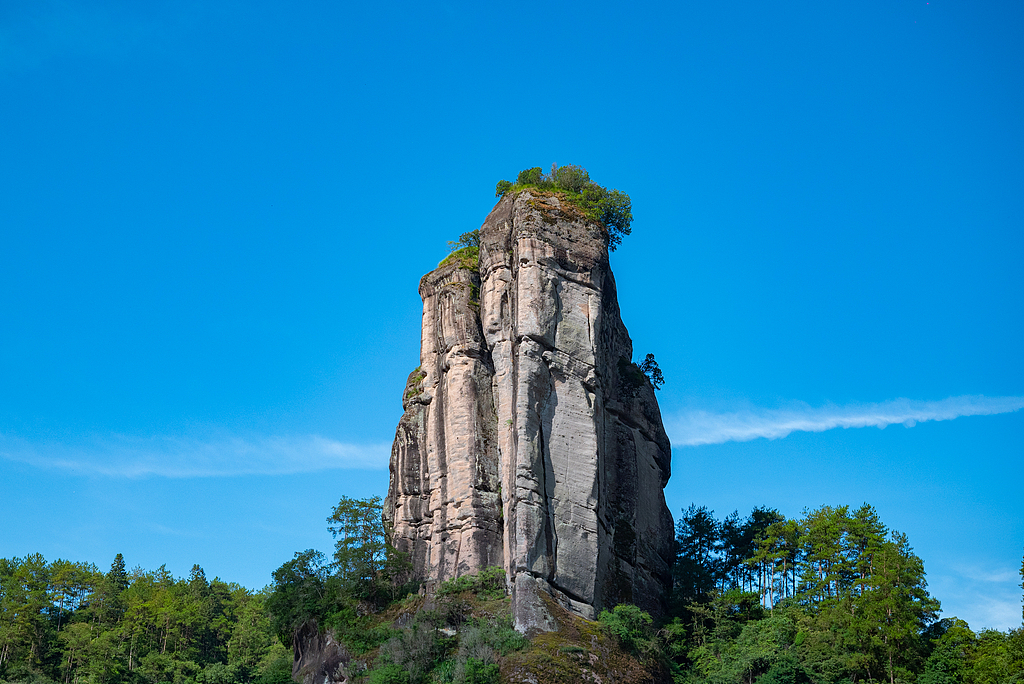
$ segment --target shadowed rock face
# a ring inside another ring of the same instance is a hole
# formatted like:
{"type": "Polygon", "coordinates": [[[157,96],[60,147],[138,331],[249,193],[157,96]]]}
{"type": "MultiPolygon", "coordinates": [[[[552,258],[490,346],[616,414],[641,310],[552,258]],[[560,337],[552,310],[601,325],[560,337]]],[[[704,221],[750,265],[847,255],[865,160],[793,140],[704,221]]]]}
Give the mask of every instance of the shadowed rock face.
{"type": "Polygon", "coordinates": [[[412,554],[415,575],[431,588],[438,582],[492,565],[504,566],[511,586],[516,627],[522,631],[554,628],[539,593],[544,592],[575,613],[592,619],[599,610],[625,601],[660,614],[667,590],[673,526],[662,492],[669,477],[671,452],[652,387],[629,362],[633,347],[620,318],[604,228],[554,196],[526,191],[501,199],[481,227],[479,272],[448,264],[424,276],[419,287],[424,304],[420,369],[410,374],[391,458],[391,480],[385,511],[397,547],[412,554]]]}
{"type": "Polygon", "coordinates": [[[315,623],[306,623],[293,634],[293,655],[292,680],[304,684],[348,684],[350,678],[347,673],[347,666],[350,661],[350,656],[345,648],[335,638],[332,632],[321,633],[315,623]]]}

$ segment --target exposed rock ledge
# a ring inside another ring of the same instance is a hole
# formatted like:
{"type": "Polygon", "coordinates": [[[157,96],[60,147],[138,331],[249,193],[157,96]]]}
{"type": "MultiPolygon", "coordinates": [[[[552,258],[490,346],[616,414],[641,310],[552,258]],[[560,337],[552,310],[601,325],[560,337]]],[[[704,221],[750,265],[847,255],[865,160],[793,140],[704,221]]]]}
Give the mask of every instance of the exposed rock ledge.
{"type": "Polygon", "coordinates": [[[293,653],[292,680],[304,684],[347,684],[350,680],[346,667],[350,661],[350,655],[343,645],[338,642],[330,630],[321,633],[315,623],[310,622],[302,626],[293,636],[293,653]]]}

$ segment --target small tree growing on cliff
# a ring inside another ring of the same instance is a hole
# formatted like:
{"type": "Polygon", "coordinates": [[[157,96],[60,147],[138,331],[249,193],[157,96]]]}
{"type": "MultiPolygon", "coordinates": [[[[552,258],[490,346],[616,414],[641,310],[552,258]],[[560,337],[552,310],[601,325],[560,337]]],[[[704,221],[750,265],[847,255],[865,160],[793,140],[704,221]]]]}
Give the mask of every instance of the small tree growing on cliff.
{"type": "Polygon", "coordinates": [[[639,369],[648,379],[656,390],[660,388],[664,383],[664,377],[652,353],[648,353],[644,361],[637,365],[639,369]]]}
{"type": "Polygon", "coordinates": [[[479,229],[461,234],[458,241],[448,241],[450,254],[439,263],[439,267],[450,263],[457,262],[463,268],[474,270],[478,268],[479,262],[480,240],[480,231],[479,229]]]}
{"type": "Polygon", "coordinates": [[[458,241],[448,241],[450,252],[454,252],[466,248],[479,248],[480,244],[480,233],[479,229],[461,234],[458,241]]]}

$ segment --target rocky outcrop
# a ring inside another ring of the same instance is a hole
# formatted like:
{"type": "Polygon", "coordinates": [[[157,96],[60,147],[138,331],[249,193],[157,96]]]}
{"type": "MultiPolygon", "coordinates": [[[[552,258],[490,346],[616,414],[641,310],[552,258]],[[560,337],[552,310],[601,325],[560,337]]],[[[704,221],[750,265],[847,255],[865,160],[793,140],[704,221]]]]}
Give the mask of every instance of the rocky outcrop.
{"type": "Polygon", "coordinates": [[[420,367],[410,375],[392,453],[390,486],[384,512],[397,546],[411,554],[416,576],[428,585],[494,565],[504,566],[511,589],[516,626],[522,631],[554,628],[541,596],[548,595],[579,616],[593,618],[600,609],[625,601],[661,613],[669,579],[668,571],[673,529],[662,491],[669,477],[671,451],[652,386],[632,363],[632,345],[619,313],[604,227],[552,194],[524,191],[501,199],[481,226],[479,268],[455,260],[424,276],[420,284],[423,308],[420,367]]]}
{"type": "Polygon", "coordinates": [[[304,684],[347,684],[351,680],[346,668],[350,661],[350,655],[343,645],[338,642],[331,631],[320,632],[315,623],[310,622],[304,625],[293,634],[293,652],[292,681],[304,684]]]}

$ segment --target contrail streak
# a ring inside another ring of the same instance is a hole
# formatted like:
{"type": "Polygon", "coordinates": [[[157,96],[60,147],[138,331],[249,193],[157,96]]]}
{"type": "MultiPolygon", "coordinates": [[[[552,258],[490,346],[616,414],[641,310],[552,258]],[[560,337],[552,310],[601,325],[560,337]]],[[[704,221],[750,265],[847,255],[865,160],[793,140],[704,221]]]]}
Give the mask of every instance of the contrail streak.
{"type": "Polygon", "coordinates": [[[703,410],[688,410],[666,418],[666,427],[674,446],[692,446],[749,441],[759,438],[778,439],[797,431],[820,432],[836,428],[884,427],[894,424],[902,424],[910,428],[918,422],[951,420],[963,416],[1000,414],[1024,409],[1024,397],[988,397],[977,395],[949,397],[938,401],[920,401],[900,398],[878,403],[839,405],[828,404],[819,408],[803,404],[780,409],[753,408],[729,412],[715,412],[703,410]]]}

